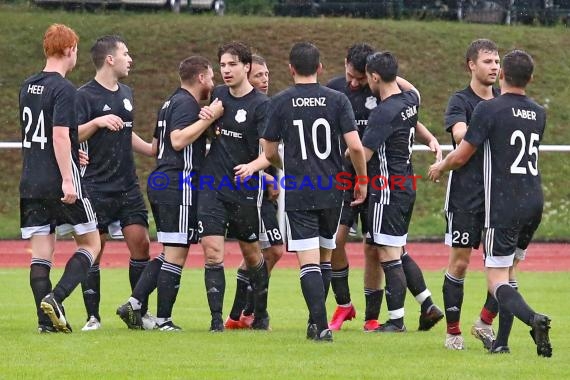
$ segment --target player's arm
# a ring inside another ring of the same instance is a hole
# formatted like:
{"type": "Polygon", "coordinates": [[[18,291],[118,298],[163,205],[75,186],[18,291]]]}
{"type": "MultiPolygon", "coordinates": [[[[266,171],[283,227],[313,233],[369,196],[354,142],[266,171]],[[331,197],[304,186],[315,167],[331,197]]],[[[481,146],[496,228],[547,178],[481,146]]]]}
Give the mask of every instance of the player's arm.
{"type": "Polygon", "coordinates": [[[79,142],[83,142],[90,138],[99,128],[106,128],[112,131],[120,131],[123,127],[123,121],[119,116],[111,114],[98,117],[78,126],[78,134],[79,142]]]}
{"type": "Polygon", "coordinates": [[[282,169],[282,162],[278,152],[278,145],[279,145],[278,141],[271,141],[261,138],[260,140],[260,144],[262,147],[266,157],[273,166],[277,168],[282,169]]]}
{"type": "Polygon", "coordinates": [[[435,182],[442,176],[444,172],[457,169],[465,165],[476,151],[477,147],[465,140],[463,140],[456,149],[447,155],[445,159],[430,166],[428,173],[430,179],[435,182]]]}
{"type": "Polygon", "coordinates": [[[63,198],[60,199],[65,203],[70,204],[74,204],[77,198],[77,193],[73,183],[72,167],[71,160],[71,144],[69,136],[69,128],[62,126],[53,126],[53,147],[57,163],[62,179],[62,186],[63,198]]]}
{"type": "Polygon", "coordinates": [[[156,156],[156,150],[153,150],[153,144],[145,141],[134,132],[132,134],[132,147],[134,152],[145,155],[145,156],[152,157],[156,156]]]}
{"type": "Polygon", "coordinates": [[[421,97],[419,91],[415,86],[405,79],[401,77],[397,76],[396,78],[396,82],[399,88],[403,91],[414,91],[418,96],[420,102],[421,104],[421,97]]]}
{"type": "Polygon", "coordinates": [[[367,147],[364,147],[364,151],[365,161],[368,162],[370,160],[374,153],[374,151],[367,147]]]}
{"type": "Polygon", "coordinates": [[[457,93],[451,96],[448,102],[444,117],[444,123],[445,131],[450,133],[455,144],[459,145],[466,134],[468,126],[467,121],[468,105],[462,97],[457,93]]]}
{"type": "Polygon", "coordinates": [[[198,139],[212,124],[216,120],[223,115],[224,110],[222,102],[216,98],[210,105],[202,108],[199,115],[200,119],[188,126],[182,129],[175,129],[171,131],[170,136],[172,146],[176,151],[180,151],[198,139]]]}
{"type": "Polygon", "coordinates": [[[428,129],[422,123],[418,121],[416,125],[416,136],[419,142],[429,147],[436,157],[436,161],[441,161],[442,157],[442,151],[438,141],[428,129]]]}
{"type": "Polygon", "coordinates": [[[349,152],[350,158],[356,173],[356,181],[354,191],[354,200],[350,205],[357,205],[363,203],[366,198],[367,192],[367,170],[365,156],[365,151],[360,139],[357,131],[352,131],[344,134],[343,136],[349,152]]]}
{"type": "Polygon", "coordinates": [[[280,191],[279,187],[277,184],[277,178],[273,177],[271,174],[264,172],[263,174],[264,182],[265,186],[263,187],[267,190],[268,196],[267,198],[271,201],[276,201],[278,198],[280,191]]]}
{"type": "Polygon", "coordinates": [[[153,137],[151,145],[152,147],[152,156],[155,157],[157,156],[158,150],[158,139],[153,137]]]}
{"type": "Polygon", "coordinates": [[[452,137],[456,144],[460,144],[467,131],[467,124],[464,122],[457,122],[451,127],[451,131],[452,137]]]}
{"type": "Polygon", "coordinates": [[[264,151],[262,151],[257,158],[250,162],[245,164],[240,164],[234,167],[234,172],[236,179],[241,178],[242,180],[253,175],[258,172],[270,166],[272,164],[266,156],[264,151]]]}

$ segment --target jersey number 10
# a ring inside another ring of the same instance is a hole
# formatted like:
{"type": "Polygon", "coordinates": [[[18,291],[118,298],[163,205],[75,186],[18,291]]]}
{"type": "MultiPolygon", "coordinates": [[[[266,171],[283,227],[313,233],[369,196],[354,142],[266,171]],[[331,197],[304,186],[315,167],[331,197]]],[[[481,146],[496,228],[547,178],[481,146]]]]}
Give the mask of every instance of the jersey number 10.
{"type": "MultiPolygon", "coordinates": [[[[317,118],[313,123],[311,129],[311,139],[313,143],[313,147],[315,155],[320,159],[323,160],[327,159],[331,152],[331,130],[329,122],[323,118],[317,118]],[[317,132],[319,127],[323,126],[325,130],[325,149],[323,153],[319,149],[317,139],[317,132]]],[[[303,120],[293,120],[293,125],[298,126],[302,159],[307,161],[307,150],[305,140],[303,120]]]]}

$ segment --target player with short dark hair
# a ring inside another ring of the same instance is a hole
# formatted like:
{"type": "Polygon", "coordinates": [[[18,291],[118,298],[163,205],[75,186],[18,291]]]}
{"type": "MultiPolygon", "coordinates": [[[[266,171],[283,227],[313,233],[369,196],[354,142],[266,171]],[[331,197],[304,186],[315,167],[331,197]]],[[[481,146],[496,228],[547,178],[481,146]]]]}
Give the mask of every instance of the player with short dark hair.
{"type": "MultiPolygon", "coordinates": [[[[290,178],[297,186],[290,187],[285,186],[285,208],[289,251],[295,251],[299,262],[301,287],[310,314],[307,329],[307,338],[317,341],[332,341],[332,331],[328,328],[325,300],[325,286],[320,264],[324,258],[330,259],[331,250],[335,248],[335,237],[342,207],[343,197],[342,191],[337,188],[336,176],[343,168],[340,140],[344,138],[357,175],[366,176],[366,170],[362,146],[356,129],[354,114],[348,98],[343,94],[318,84],[317,77],[322,68],[319,49],[308,41],[294,44],[289,55],[290,69],[295,85],[273,97],[270,104],[267,125],[263,135],[266,155],[276,164],[280,164],[277,149],[278,141],[284,141],[284,178],[290,178]],[[298,186],[306,181],[312,186],[298,186]]],[[[366,187],[355,183],[353,205],[362,203],[366,196],[366,187]]]]}
{"type": "MultiPolygon", "coordinates": [[[[446,229],[445,244],[451,247],[448,266],[444,276],[443,295],[447,325],[447,332],[444,346],[451,350],[464,350],[464,342],[460,327],[460,318],[464,293],[464,282],[472,250],[479,247],[484,222],[483,149],[479,149],[463,167],[450,172],[445,203],[446,229]]],[[[498,47],[494,42],[487,39],[477,39],[468,46],[465,57],[467,70],[471,76],[470,84],[462,90],[456,92],[450,97],[444,118],[445,131],[451,134],[453,147],[456,148],[463,138],[468,128],[474,108],[481,101],[492,99],[499,95],[499,90],[493,87],[500,69],[498,47]]],[[[478,318],[471,330],[476,337],[488,336],[492,341],[494,334],[491,324],[498,311],[498,304],[492,295],[487,292],[487,298],[478,318]]]]}
{"type": "Polygon", "coordinates": [[[366,72],[369,86],[373,94],[381,99],[381,103],[371,112],[363,138],[371,181],[368,214],[368,222],[369,230],[366,235],[366,243],[375,247],[386,278],[386,298],[390,319],[384,324],[374,330],[380,332],[402,332],[406,330],[403,322],[405,293],[408,279],[417,283],[411,290],[422,309],[419,321],[419,330],[428,330],[443,317],[442,312],[434,305],[424,281],[421,269],[413,262],[404,249],[415,198],[415,181],[411,162],[412,148],[416,134],[421,141],[437,154],[440,150],[437,141],[429,131],[417,121],[420,101],[419,92],[414,88],[403,92],[397,82],[398,65],[396,57],[388,52],[371,54],[367,59],[366,72]],[[392,183],[396,179],[400,180],[399,185],[392,183]]]}
{"type": "MultiPolygon", "coordinates": [[[[279,194],[279,186],[272,186],[278,175],[275,168],[271,166],[264,170],[264,176],[271,175],[264,180],[266,185],[260,210],[260,219],[261,223],[259,244],[269,272],[270,273],[283,254],[283,244],[282,235],[277,218],[277,206],[276,199],[279,194]]],[[[253,290],[250,283],[247,267],[243,259],[237,272],[237,281],[235,298],[229,315],[224,324],[226,329],[246,329],[251,327],[254,319],[254,313],[253,290]]],[[[257,54],[253,54],[251,69],[247,78],[254,88],[267,95],[269,87],[269,71],[265,58],[257,54]]]]}
{"type": "Polygon", "coordinates": [[[77,124],[74,105],[77,90],[65,77],[76,65],[79,38],[74,30],[62,24],[52,24],[45,32],[43,42],[46,63],[43,71],[30,77],[22,85],[19,96],[19,108],[21,124],[23,165],[19,189],[22,239],[31,239],[32,255],[30,269],[30,284],[36,305],[39,333],[59,332],[72,332],[66,318],[62,303],[85,277],[101,248],[96,227],[96,217],[82,185],[79,170],[79,150],[77,124]],[[49,276],[54,254],[56,228],[59,235],[72,232],[78,249],[68,261],[61,279],[53,289],[49,276]]]}
{"type": "MultiPolygon", "coordinates": [[[[336,247],[332,252],[330,262],[321,263],[321,269],[324,278],[330,274],[333,291],[338,305],[328,326],[333,330],[340,330],[344,321],[350,320],[356,316],[356,310],[352,304],[348,282],[349,265],[345,249],[346,240],[349,233],[349,229],[360,220],[362,235],[366,236],[368,229],[366,222],[367,216],[367,202],[355,207],[349,207],[353,195],[345,191],[345,198],[339,226],[336,237],[336,247]]],[[[356,43],[349,48],[345,60],[345,75],[334,78],[326,85],[345,94],[349,99],[355,114],[357,127],[361,138],[367,126],[369,114],[377,105],[379,100],[371,91],[367,81],[366,72],[366,62],[368,57],[375,52],[373,47],[365,43],[356,43]]],[[[383,274],[377,252],[373,246],[365,244],[364,249],[365,264],[364,279],[364,293],[366,302],[364,331],[375,331],[379,326],[378,321],[383,294],[383,274]]],[[[402,263],[407,279],[408,288],[422,307],[423,312],[433,305],[431,298],[421,271],[413,259],[404,248],[402,256],[402,263]]],[[[444,314],[436,307],[432,307],[431,314],[423,313],[420,317],[422,329],[430,329],[444,314]]],[[[410,90],[413,86],[400,76],[395,79],[402,90],[410,90]]],[[[441,148],[435,139],[430,147],[437,157],[441,157],[441,148]]],[[[420,134],[427,130],[423,124],[418,121],[416,128],[420,134]]],[[[349,161],[345,159],[345,166],[351,174],[355,174],[349,161]]]]}
{"type": "MultiPolygon", "coordinates": [[[[268,269],[259,247],[259,223],[258,208],[261,198],[259,171],[270,164],[264,155],[260,154],[259,138],[267,110],[268,96],[254,89],[248,80],[248,74],[251,69],[252,55],[250,48],[240,42],[230,42],[219,47],[218,54],[221,74],[225,84],[215,88],[212,94],[212,99],[219,99],[224,108],[223,115],[213,124],[214,136],[209,153],[206,157],[201,174],[202,179],[210,179],[200,187],[198,203],[198,227],[205,258],[205,284],[211,315],[210,331],[219,332],[225,330],[222,315],[223,300],[225,291],[225,277],[223,264],[224,254],[224,239],[227,231],[238,240],[243,257],[248,269],[254,297],[254,319],[251,325],[252,329],[269,330],[269,316],[267,312],[267,291],[269,279],[268,269]]],[[[201,117],[207,119],[214,116],[211,108],[207,106],[202,109],[201,117]]]]}
{"type": "MultiPolygon", "coordinates": [[[[95,78],[78,89],[76,105],[79,134],[82,150],[88,154],[89,162],[82,170],[82,176],[86,187],[92,199],[97,216],[103,252],[107,233],[114,235],[123,234],[130,252],[129,279],[132,290],[149,262],[148,214],[138,182],[134,160],[133,151],[152,157],[151,144],[145,142],[133,132],[134,124],[134,104],[131,88],[118,81],[128,76],[132,62],[125,40],[118,36],[108,35],[97,39],[91,49],[91,57],[96,70],[95,78]]],[[[82,330],[99,330],[101,319],[99,312],[100,294],[100,274],[99,267],[100,255],[91,268],[88,276],[82,285],[88,321],[82,330]]],[[[148,300],[143,300],[145,314],[148,300]]]]}
{"type": "Polygon", "coordinates": [[[214,86],[212,66],[206,58],[199,56],[192,56],[183,60],[179,66],[180,85],[159,109],[154,133],[153,146],[156,156],[156,167],[151,174],[147,192],[156,224],[158,241],[163,244],[163,254],[159,274],[155,276],[146,269],[136,285],[128,302],[118,308],[117,312],[130,329],[142,329],[141,300],[147,299],[153,288],[157,288],[157,304],[156,327],[162,331],[177,331],[182,329],[172,322],[172,311],[179,290],[182,271],[190,246],[198,242],[197,209],[197,193],[200,181],[199,175],[206,153],[206,130],[224,110],[218,99],[209,106],[216,114],[211,120],[203,120],[198,117],[201,109],[199,102],[209,99],[214,86]],[[161,186],[157,186],[154,180],[160,181],[161,186]]]}
{"type": "Polygon", "coordinates": [[[497,299],[499,306],[499,327],[496,340],[484,342],[485,347],[492,353],[509,353],[508,341],[514,315],[531,328],[530,332],[539,356],[552,357],[552,348],[549,338],[550,318],[531,309],[518,291],[509,284],[509,269],[512,265],[517,251],[525,251],[541,221],[544,201],[538,164],[539,148],[546,125],[545,109],[526,96],[526,86],[531,81],[534,69],[533,59],[526,51],[514,50],[503,56],[503,66],[499,73],[501,92],[499,97],[480,103],[474,109],[469,127],[459,146],[442,161],[429,167],[429,177],[436,181],[445,171],[462,167],[475,153],[478,147],[482,147],[484,155],[483,166],[485,205],[484,252],[488,290],[497,299]]]}

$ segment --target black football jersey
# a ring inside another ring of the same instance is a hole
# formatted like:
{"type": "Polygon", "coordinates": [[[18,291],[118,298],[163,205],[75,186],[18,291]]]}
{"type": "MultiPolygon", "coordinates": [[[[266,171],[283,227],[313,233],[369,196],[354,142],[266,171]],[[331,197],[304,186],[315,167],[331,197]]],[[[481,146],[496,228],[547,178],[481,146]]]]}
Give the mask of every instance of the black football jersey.
{"type": "Polygon", "coordinates": [[[399,194],[397,193],[415,194],[415,182],[409,177],[414,176],[412,162],[412,152],[419,109],[419,97],[415,91],[406,91],[391,96],[382,101],[370,114],[368,125],[362,140],[363,145],[375,152],[368,163],[368,176],[375,186],[369,186],[369,196],[372,201],[383,204],[390,204],[390,199],[399,194]]]}
{"type": "Polygon", "coordinates": [[[77,90],[76,109],[78,126],[98,117],[110,114],[118,115],[123,121],[123,128],[118,131],[112,131],[106,128],[99,128],[89,139],[82,143],[81,148],[89,155],[89,164],[81,170],[85,185],[89,191],[106,192],[126,192],[138,185],[138,179],[136,175],[132,146],[132,132],[134,125],[134,115],[132,90],[126,85],[119,83],[119,88],[115,91],[108,90],[93,79],[77,90]]]}
{"type": "Polygon", "coordinates": [[[254,205],[261,201],[259,173],[244,183],[234,181],[234,167],[240,164],[248,163],[259,157],[259,138],[266,114],[269,97],[255,89],[241,97],[237,98],[230,94],[229,87],[223,85],[215,88],[212,94],[212,99],[218,98],[222,102],[224,109],[223,116],[213,123],[213,137],[210,149],[205,159],[201,176],[201,189],[207,190],[212,189],[216,191],[218,199],[230,202],[254,205]]]}
{"type": "Polygon", "coordinates": [[[327,83],[327,87],[334,89],[345,94],[348,98],[352,107],[355,117],[356,125],[358,129],[360,137],[362,137],[368,123],[369,116],[372,109],[376,108],[379,102],[378,98],[372,94],[369,86],[360,87],[356,90],[351,89],[344,76],[340,76],[333,79],[327,83]]]}
{"type": "Polygon", "coordinates": [[[342,203],[342,190],[338,189],[344,185],[337,180],[337,174],[343,170],[341,143],[344,134],[356,130],[354,114],[348,98],[344,94],[321,85],[315,84],[298,84],[287,89],[272,97],[269,108],[267,122],[263,137],[269,141],[283,141],[284,147],[283,180],[282,187],[285,191],[285,210],[307,210],[339,207],[342,203]]]}
{"type": "MultiPolygon", "coordinates": [[[[480,148],[465,165],[459,169],[451,171],[449,175],[447,191],[444,207],[446,211],[480,212],[484,212],[483,167],[483,153],[480,148]]],[[[479,102],[484,101],[469,86],[464,89],[455,93],[450,97],[444,118],[444,122],[445,130],[451,134],[453,126],[459,122],[464,122],[469,127],[472,114],[474,109],[479,102]]],[[[499,89],[493,88],[493,94],[496,98],[500,93],[499,89]]],[[[456,148],[455,140],[451,137],[453,147],[456,148]]]]}
{"type": "MultiPolygon", "coordinates": [[[[327,83],[327,87],[334,89],[345,94],[348,98],[352,107],[355,117],[356,126],[357,126],[360,138],[363,136],[371,110],[375,108],[379,102],[379,99],[373,95],[368,85],[354,89],[350,88],[345,76],[337,76],[327,83]]],[[[345,169],[353,176],[355,172],[350,159],[346,158],[345,157],[344,162],[345,169]]],[[[353,194],[352,191],[345,191],[344,196],[346,202],[350,202],[353,198],[353,194]]],[[[343,139],[341,139],[341,147],[344,152],[346,149],[346,145],[343,139]]]]}
{"type": "Polygon", "coordinates": [[[470,126],[464,138],[467,142],[482,149],[484,154],[483,172],[485,195],[485,227],[515,227],[542,211],[544,201],[538,164],[539,146],[545,129],[546,117],[544,109],[526,96],[507,93],[489,101],[479,103],[473,113],[470,126]]]}
{"type": "Polygon", "coordinates": [[[75,187],[79,197],[83,196],[80,180],[78,153],[79,149],[76,118],[74,107],[76,88],[66,79],[56,72],[42,72],[27,79],[21,88],[19,96],[19,106],[22,141],[23,164],[20,185],[20,197],[42,199],[62,198],[63,194],[61,189],[62,179],[56,159],[53,146],[53,127],[68,128],[71,145],[72,174],[75,187]]]}
{"type": "Polygon", "coordinates": [[[148,187],[149,200],[153,203],[187,205],[193,205],[193,194],[199,190],[199,172],[205,156],[206,148],[206,137],[205,133],[189,145],[178,151],[174,150],[171,141],[171,131],[182,130],[199,120],[200,106],[194,97],[185,89],[178,88],[162,106],[158,112],[154,136],[157,140],[157,154],[156,167],[149,177],[159,182],[148,187]]]}

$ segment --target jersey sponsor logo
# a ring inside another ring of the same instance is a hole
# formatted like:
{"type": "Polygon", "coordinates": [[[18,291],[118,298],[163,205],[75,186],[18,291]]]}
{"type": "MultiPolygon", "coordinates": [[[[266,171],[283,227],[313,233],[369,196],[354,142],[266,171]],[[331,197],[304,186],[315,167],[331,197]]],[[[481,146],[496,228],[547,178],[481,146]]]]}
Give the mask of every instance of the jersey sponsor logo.
{"type": "Polygon", "coordinates": [[[242,133],[229,130],[217,126],[215,132],[216,135],[222,135],[240,139],[244,138],[242,133]]]}
{"type": "Polygon", "coordinates": [[[373,96],[369,96],[368,98],[367,96],[365,103],[365,107],[370,110],[374,109],[377,105],[377,98],[373,96]]]}
{"type": "Polygon", "coordinates": [[[366,119],[358,119],[360,120],[356,120],[356,125],[359,127],[364,126],[365,128],[368,124],[368,120],[366,119]]]}
{"type": "Polygon", "coordinates": [[[123,98],[123,102],[124,108],[128,111],[132,111],[133,109],[133,107],[129,99],[125,98],[124,100],[123,98]]]}
{"type": "Polygon", "coordinates": [[[102,110],[103,111],[107,111],[111,110],[111,107],[109,105],[105,104],[102,110]]]}
{"type": "Polygon", "coordinates": [[[530,110],[518,109],[512,108],[512,113],[514,117],[531,120],[536,120],[536,112],[530,110]]]}
{"type": "Polygon", "coordinates": [[[312,97],[310,98],[292,98],[292,106],[295,107],[326,107],[326,98],[324,97],[312,97]]]}
{"type": "Polygon", "coordinates": [[[242,123],[246,121],[247,111],[246,111],[243,109],[239,109],[236,114],[235,117],[236,122],[241,123],[242,123]]]}
{"type": "Polygon", "coordinates": [[[131,121],[127,121],[129,122],[124,122],[123,125],[125,128],[132,128],[133,124],[132,126],[133,122],[131,121]]]}

